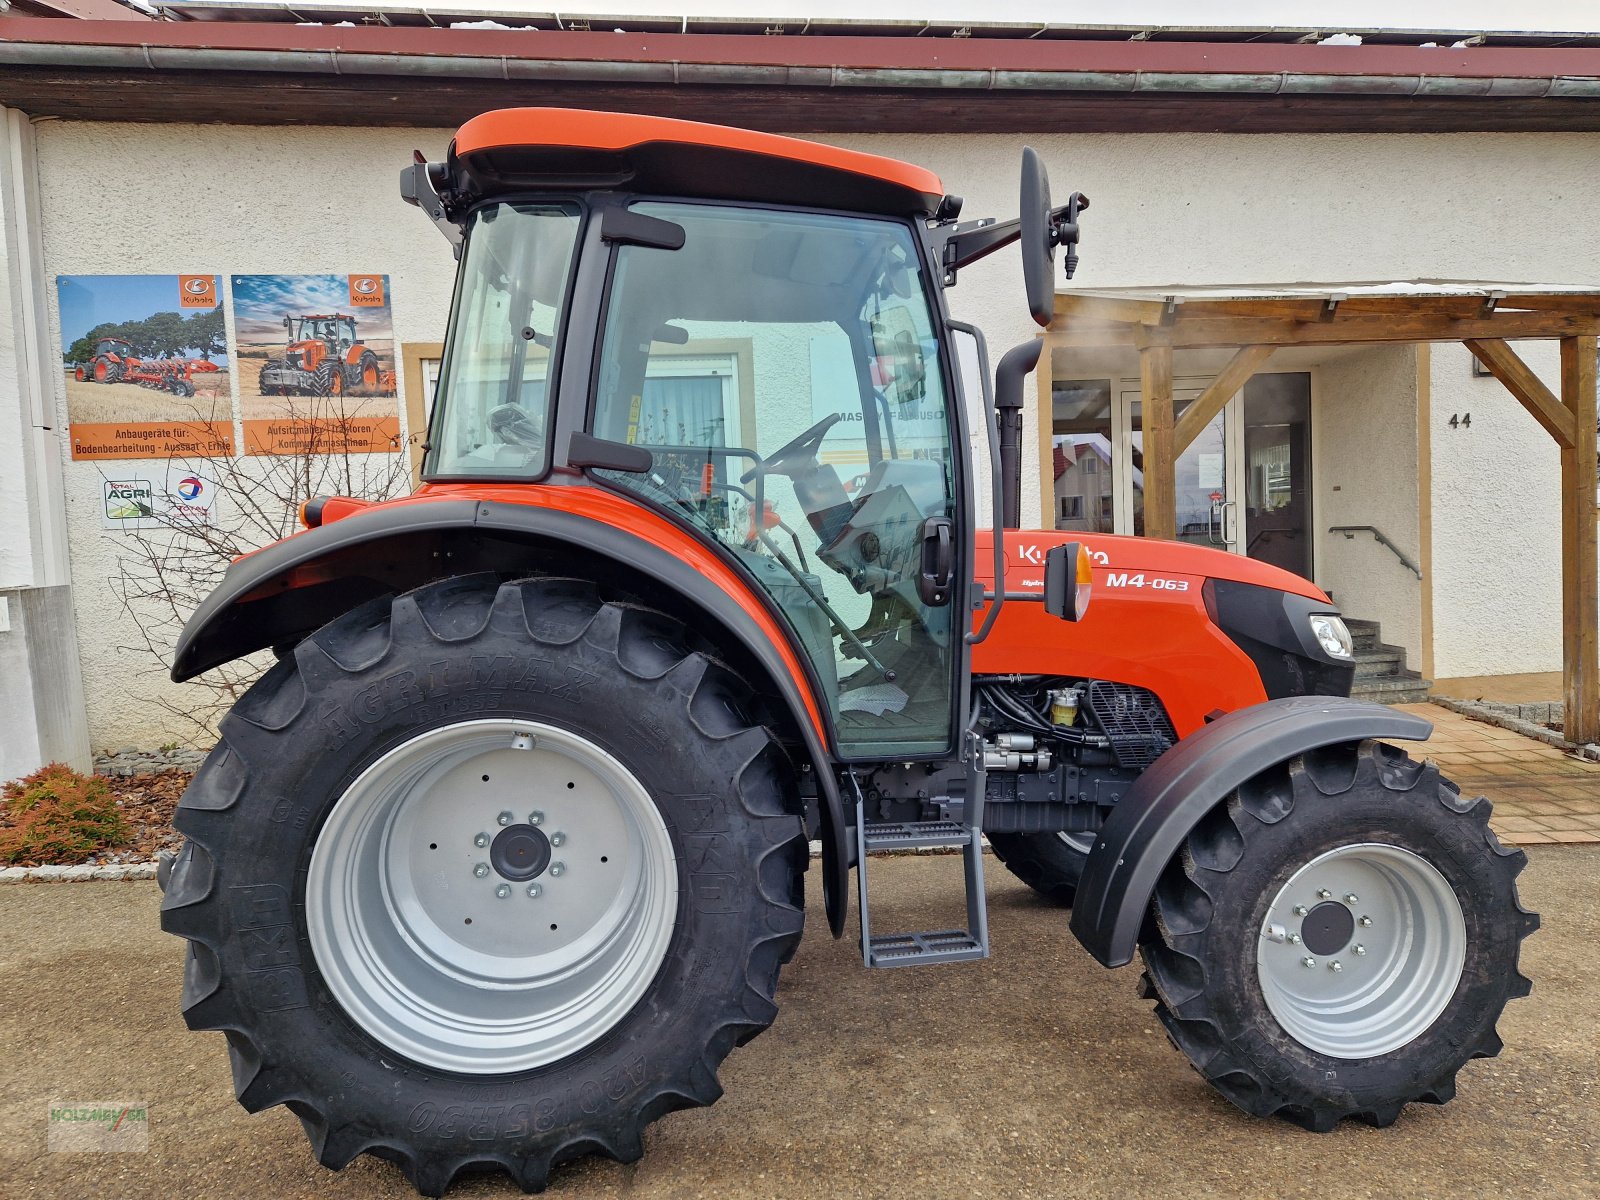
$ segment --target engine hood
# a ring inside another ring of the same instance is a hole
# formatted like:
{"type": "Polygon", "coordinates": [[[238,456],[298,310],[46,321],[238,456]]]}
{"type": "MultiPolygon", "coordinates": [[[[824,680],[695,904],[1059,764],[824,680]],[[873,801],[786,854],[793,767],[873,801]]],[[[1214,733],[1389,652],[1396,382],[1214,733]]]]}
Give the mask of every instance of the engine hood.
{"type": "MultiPolygon", "coordinates": [[[[1043,566],[1045,555],[1052,547],[1077,540],[1089,550],[1097,571],[1106,570],[1167,573],[1184,576],[1224,579],[1288,592],[1333,606],[1327,594],[1310,581],[1276,566],[1217,549],[1180,542],[1119,535],[1049,531],[1003,530],[1008,582],[1015,588],[1020,582],[1013,573],[1043,566]]],[[[977,577],[992,583],[992,530],[977,530],[977,551],[974,566],[977,577]]]]}

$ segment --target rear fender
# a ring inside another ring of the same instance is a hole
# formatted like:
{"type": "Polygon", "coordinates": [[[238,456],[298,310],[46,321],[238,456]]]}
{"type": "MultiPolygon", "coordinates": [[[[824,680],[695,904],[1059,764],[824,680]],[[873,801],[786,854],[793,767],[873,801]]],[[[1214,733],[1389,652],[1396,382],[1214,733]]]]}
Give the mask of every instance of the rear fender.
{"type": "Polygon", "coordinates": [[[1274,700],[1229,713],[1178,742],[1141,775],[1112,810],[1091,851],[1075,895],[1070,927],[1080,942],[1103,966],[1116,967],[1131,962],[1158,878],[1200,820],[1238,786],[1272,766],[1314,749],[1366,739],[1426,740],[1434,729],[1428,720],[1379,705],[1337,697],[1313,696],[1274,700]]]}
{"type": "MultiPolygon", "coordinates": [[[[171,676],[178,682],[257,650],[290,645],[361,603],[381,595],[402,592],[441,577],[488,571],[510,576],[547,567],[581,575],[591,568],[666,607],[691,616],[699,632],[739,650],[761,672],[813,767],[819,793],[825,900],[830,927],[836,937],[842,934],[848,890],[847,825],[819,706],[792,646],[751,614],[752,590],[718,561],[716,571],[617,525],[556,508],[470,499],[420,497],[369,508],[288,538],[237,560],[182,630],[171,676]]],[[[650,517],[635,506],[627,506],[631,526],[642,530],[650,517]]]]}

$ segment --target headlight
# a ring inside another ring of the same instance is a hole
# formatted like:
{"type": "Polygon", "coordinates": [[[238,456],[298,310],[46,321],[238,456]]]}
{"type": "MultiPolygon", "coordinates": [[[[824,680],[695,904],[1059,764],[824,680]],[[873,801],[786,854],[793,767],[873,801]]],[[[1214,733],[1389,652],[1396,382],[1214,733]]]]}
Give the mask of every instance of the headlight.
{"type": "Polygon", "coordinates": [[[1350,634],[1341,618],[1330,614],[1312,614],[1309,618],[1312,633],[1324,652],[1330,657],[1340,659],[1349,659],[1353,657],[1353,642],[1350,634]]]}

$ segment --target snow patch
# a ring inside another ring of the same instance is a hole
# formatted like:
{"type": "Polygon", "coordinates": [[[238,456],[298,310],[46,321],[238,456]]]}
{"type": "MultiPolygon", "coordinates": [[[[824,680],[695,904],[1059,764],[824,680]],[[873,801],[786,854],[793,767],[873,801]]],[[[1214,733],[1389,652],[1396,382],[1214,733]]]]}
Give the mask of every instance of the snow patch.
{"type": "Polygon", "coordinates": [[[1336,33],[1320,40],[1317,44],[1322,45],[1341,45],[1358,46],[1362,44],[1362,39],[1360,35],[1345,33],[1336,33]]]}

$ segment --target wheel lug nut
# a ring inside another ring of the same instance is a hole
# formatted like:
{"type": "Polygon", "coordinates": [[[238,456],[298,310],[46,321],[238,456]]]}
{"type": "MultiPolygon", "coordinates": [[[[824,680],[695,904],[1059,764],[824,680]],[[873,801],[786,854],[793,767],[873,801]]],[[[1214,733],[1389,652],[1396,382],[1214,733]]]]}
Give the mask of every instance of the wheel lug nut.
{"type": "Polygon", "coordinates": [[[527,895],[532,898],[537,898],[541,895],[542,891],[541,885],[536,882],[528,884],[527,895]]]}
{"type": "Polygon", "coordinates": [[[509,884],[503,883],[496,887],[496,896],[502,900],[510,896],[511,890],[509,884]]]}
{"type": "Polygon", "coordinates": [[[549,865],[549,874],[554,877],[558,877],[565,873],[565,868],[564,863],[557,861],[549,865]]]}
{"type": "Polygon", "coordinates": [[[1329,964],[1330,968],[1333,972],[1339,972],[1343,970],[1342,965],[1338,960],[1334,960],[1329,964]]]}
{"type": "Polygon", "coordinates": [[[478,878],[485,878],[489,873],[490,869],[488,865],[484,863],[477,863],[473,869],[474,875],[478,878]]]}
{"type": "Polygon", "coordinates": [[[1354,905],[1358,903],[1359,899],[1357,895],[1353,893],[1349,893],[1344,896],[1345,903],[1349,905],[1354,905]]]}
{"type": "Polygon", "coordinates": [[[1292,910],[1294,915],[1302,918],[1308,914],[1308,910],[1306,906],[1302,905],[1295,905],[1292,910]]]}
{"type": "Polygon", "coordinates": [[[1332,897],[1332,893],[1327,889],[1320,889],[1317,893],[1319,899],[1326,900],[1330,899],[1332,897]]]}
{"type": "Polygon", "coordinates": [[[550,844],[554,847],[560,847],[565,843],[566,838],[564,833],[559,831],[550,835],[550,844]]]}
{"type": "Polygon", "coordinates": [[[489,835],[483,832],[480,832],[474,836],[474,845],[481,848],[488,846],[490,841],[489,835]]]}
{"type": "Polygon", "coordinates": [[[1304,967],[1310,968],[1315,967],[1316,963],[1315,957],[1303,957],[1301,961],[1304,967]]]}
{"type": "Polygon", "coordinates": [[[514,818],[513,814],[508,811],[502,811],[496,818],[498,826],[508,826],[513,822],[514,818]]]}
{"type": "Polygon", "coordinates": [[[1359,918],[1358,923],[1361,927],[1366,928],[1371,927],[1373,923],[1370,917],[1365,915],[1359,918]]]}
{"type": "Polygon", "coordinates": [[[535,810],[531,812],[528,817],[528,823],[533,826],[537,826],[543,823],[544,817],[542,811],[535,810]]]}
{"type": "Polygon", "coordinates": [[[1353,946],[1353,953],[1358,956],[1362,956],[1366,955],[1367,951],[1363,944],[1357,944],[1353,946]]]}
{"type": "Polygon", "coordinates": [[[1297,945],[1301,943],[1301,935],[1297,933],[1290,933],[1287,937],[1288,942],[1293,945],[1297,945]]]}

